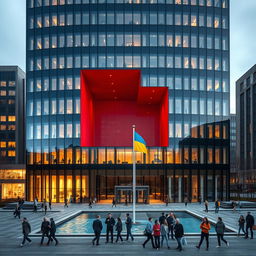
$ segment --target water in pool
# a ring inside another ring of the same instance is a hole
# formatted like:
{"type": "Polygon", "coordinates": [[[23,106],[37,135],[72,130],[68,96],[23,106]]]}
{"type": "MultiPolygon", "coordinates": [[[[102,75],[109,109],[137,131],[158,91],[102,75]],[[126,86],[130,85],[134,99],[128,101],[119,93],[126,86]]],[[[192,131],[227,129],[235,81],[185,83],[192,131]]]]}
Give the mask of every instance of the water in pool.
{"type": "MultiPolygon", "coordinates": [[[[103,213],[82,213],[79,215],[58,226],[57,230],[57,234],[93,234],[92,224],[97,214],[101,215],[101,220],[103,224],[103,235],[106,231],[105,221],[107,213],[103,213]]],[[[183,225],[185,233],[199,233],[201,232],[199,227],[201,222],[200,220],[185,212],[174,212],[175,216],[180,219],[180,221],[183,225]]],[[[136,212],[136,220],[138,224],[133,225],[132,230],[133,234],[143,234],[148,218],[152,217],[154,221],[161,216],[161,212],[136,212]]],[[[118,217],[121,217],[123,224],[123,232],[125,233],[126,229],[125,224],[126,212],[115,212],[112,214],[115,219],[118,217]]],[[[214,232],[213,226],[210,232],[214,232]]],[[[130,213],[131,218],[133,213],[130,213]]]]}

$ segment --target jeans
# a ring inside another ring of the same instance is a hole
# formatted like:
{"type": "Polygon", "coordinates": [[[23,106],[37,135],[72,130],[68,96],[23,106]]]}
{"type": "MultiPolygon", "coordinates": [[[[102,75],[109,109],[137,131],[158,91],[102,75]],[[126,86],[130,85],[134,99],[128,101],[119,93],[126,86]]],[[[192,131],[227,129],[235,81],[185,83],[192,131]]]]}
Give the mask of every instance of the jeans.
{"type": "Polygon", "coordinates": [[[218,245],[221,246],[221,239],[226,245],[227,243],[228,242],[224,239],[224,235],[222,234],[217,234],[218,245]]]}
{"type": "Polygon", "coordinates": [[[178,245],[177,249],[178,249],[182,250],[181,238],[183,237],[176,237],[176,238],[178,245]]]}
{"type": "Polygon", "coordinates": [[[198,247],[200,248],[201,245],[205,237],[206,241],[207,250],[209,247],[209,233],[207,233],[201,232],[201,237],[198,247]]]}
{"type": "Polygon", "coordinates": [[[147,239],[144,241],[143,246],[145,246],[149,240],[151,240],[152,246],[152,248],[156,248],[155,247],[152,234],[148,233],[150,234],[147,234],[147,239]]]}
{"type": "Polygon", "coordinates": [[[154,236],[155,243],[155,247],[158,248],[160,248],[160,236],[154,236]]]}
{"type": "Polygon", "coordinates": [[[129,238],[129,235],[133,241],[134,240],[133,236],[131,232],[131,227],[127,227],[126,225],[127,233],[126,240],[130,239],[129,238]]]}
{"type": "Polygon", "coordinates": [[[117,231],[117,234],[116,243],[119,239],[119,237],[121,241],[123,241],[122,234],[121,236],[121,231],[117,231]]]}
{"type": "Polygon", "coordinates": [[[49,233],[47,232],[43,232],[42,234],[41,243],[42,246],[44,239],[45,235],[47,237],[49,237],[49,233]]]}
{"type": "Polygon", "coordinates": [[[249,235],[248,230],[250,229],[251,234],[251,238],[253,238],[253,233],[252,226],[250,226],[246,225],[246,237],[247,239],[249,235]]]}
{"type": "Polygon", "coordinates": [[[22,245],[24,245],[26,240],[29,242],[31,242],[31,240],[32,239],[28,238],[28,234],[23,233],[23,238],[22,245]]]}
{"type": "Polygon", "coordinates": [[[91,241],[93,241],[93,245],[96,240],[96,245],[99,245],[99,241],[101,233],[102,232],[94,232],[95,234],[95,238],[91,241]]]}
{"type": "Polygon", "coordinates": [[[163,247],[163,245],[164,239],[166,242],[166,244],[169,249],[168,238],[167,234],[164,235],[161,235],[161,247],[163,247]]]}
{"type": "Polygon", "coordinates": [[[172,225],[168,226],[168,240],[170,236],[170,231],[171,233],[171,239],[174,239],[173,228],[175,226],[172,225]]]}
{"type": "Polygon", "coordinates": [[[50,235],[49,235],[47,244],[48,246],[51,240],[52,242],[52,238],[54,240],[57,245],[58,243],[58,241],[55,236],[55,233],[50,233],[50,235]]]}
{"type": "Polygon", "coordinates": [[[244,229],[244,225],[239,225],[238,234],[239,236],[240,234],[241,229],[245,235],[245,233],[246,233],[244,229]]]}
{"type": "Polygon", "coordinates": [[[109,228],[107,226],[107,233],[106,242],[110,241],[109,240],[109,232],[111,235],[111,241],[113,244],[113,227],[109,228]]]}

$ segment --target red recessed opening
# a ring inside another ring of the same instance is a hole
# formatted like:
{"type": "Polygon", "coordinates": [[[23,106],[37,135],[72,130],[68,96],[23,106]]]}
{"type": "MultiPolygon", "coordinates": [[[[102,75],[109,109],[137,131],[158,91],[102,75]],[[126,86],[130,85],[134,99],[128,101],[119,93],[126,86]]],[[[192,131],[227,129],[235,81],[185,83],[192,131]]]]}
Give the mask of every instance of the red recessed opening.
{"type": "Polygon", "coordinates": [[[168,147],[168,87],[140,87],[140,81],[141,75],[140,70],[114,70],[108,69],[106,70],[81,70],[81,147],[132,147],[132,125],[136,125],[136,131],[145,139],[147,146],[168,147]]]}

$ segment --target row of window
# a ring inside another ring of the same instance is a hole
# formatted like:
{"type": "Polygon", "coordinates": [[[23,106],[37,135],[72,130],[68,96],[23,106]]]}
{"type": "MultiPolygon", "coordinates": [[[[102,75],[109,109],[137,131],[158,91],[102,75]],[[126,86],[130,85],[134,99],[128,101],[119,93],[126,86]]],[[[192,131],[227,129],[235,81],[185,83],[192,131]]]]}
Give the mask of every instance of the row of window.
{"type": "Polygon", "coordinates": [[[72,99],[73,98],[66,98],[64,101],[64,98],[52,99],[49,100],[48,98],[43,100],[39,99],[35,99],[33,102],[32,100],[28,100],[27,107],[27,116],[32,116],[34,115],[39,116],[44,115],[69,114],[80,114],[80,98],[76,98],[72,99]]]}
{"type": "Polygon", "coordinates": [[[211,98],[206,99],[204,98],[200,98],[200,99],[192,97],[193,98],[177,98],[173,99],[173,98],[169,99],[169,113],[174,114],[188,114],[203,115],[207,114],[208,115],[223,116],[227,116],[229,115],[228,106],[228,100],[216,99],[215,100],[211,98]]]}
{"type": "Polygon", "coordinates": [[[22,169],[0,169],[0,178],[1,180],[6,179],[6,180],[9,179],[25,179],[26,171],[22,169]]]}
{"type": "Polygon", "coordinates": [[[47,123],[43,123],[41,126],[41,123],[34,123],[36,124],[28,123],[27,126],[28,126],[27,131],[27,138],[28,140],[33,139],[44,139],[53,138],[51,139],[58,138],[80,138],[80,122],[66,122],[50,123],[50,125],[47,121],[47,123]]]}
{"type": "Polygon", "coordinates": [[[15,125],[9,125],[1,124],[0,127],[0,131],[15,131],[16,127],[15,125]]]}
{"type": "Polygon", "coordinates": [[[94,47],[98,46],[103,47],[142,47],[174,47],[193,48],[223,50],[228,50],[228,41],[227,37],[223,37],[210,35],[200,34],[199,35],[193,34],[175,32],[175,36],[172,32],[165,33],[161,32],[158,33],[154,32],[145,32],[141,34],[134,32],[121,33],[107,32],[109,33],[101,32],[97,33],[93,32],[89,33],[84,32],[82,33],[67,33],[66,36],[63,34],[56,35],[56,34],[50,36],[47,34],[43,36],[39,35],[34,38],[32,36],[29,41],[29,50],[40,49],[71,47],[94,47]]]}
{"type": "Polygon", "coordinates": [[[38,15],[34,18],[32,15],[30,18],[30,29],[37,28],[50,27],[61,26],[84,25],[106,25],[104,24],[113,25],[163,25],[189,26],[196,27],[219,28],[228,29],[228,16],[213,15],[209,14],[205,15],[204,13],[197,14],[196,12],[191,14],[187,13],[177,13],[174,15],[168,11],[166,13],[162,11],[154,12],[155,11],[147,12],[128,12],[124,10],[115,12],[111,11],[103,12],[104,11],[94,12],[76,12],[73,14],[72,12],[68,13],[61,13],[44,14],[44,16],[38,15]]]}
{"type": "Polygon", "coordinates": [[[2,115],[4,116],[0,116],[0,122],[4,122],[8,121],[11,122],[15,122],[16,120],[16,116],[6,116],[2,115]]]}
{"type": "MultiPolygon", "coordinates": [[[[126,149],[98,149],[95,155],[91,155],[91,158],[89,162],[88,150],[84,149],[82,151],[79,149],[73,150],[72,148],[66,149],[58,149],[54,148],[50,149],[46,146],[42,151],[40,147],[38,148],[34,148],[34,154],[32,148],[28,149],[28,163],[31,164],[35,163],[36,164],[86,164],[90,163],[95,164],[132,164],[132,150],[128,148],[126,149]]],[[[191,148],[187,147],[181,148],[176,148],[175,150],[169,149],[166,153],[166,159],[165,163],[170,164],[174,163],[179,164],[183,163],[186,164],[190,163],[197,164],[214,164],[212,163],[221,164],[227,164],[228,162],[227,147],[214,147],[210,146],[206,147],[200,146],[199,148],[195,146],[191,148]]],[[[153,149],[150,148],[145,157],[140,153],[136,153],[136,162],[142,164],[163,164],[163,155],[161,150],[153,149]]]]}
{"type": "Polygon", "coordinates": [[[16,146],[16,142],[14,141],[7,141],[9,142],[5,141],[0,141],[0,148],[15,148],[16,146]]]}
{"type": "Polygon", "coordinates": [[[16,152],[14,150],[10,150],[4,151],[6,150],[0,150],[0,157],[7,157],[5,156],[11,157],[15,157],[16,156],[16,152]]]}
{"type": "MultiPolygon", "coordinates": [[[[97,68],[95,67],[104,68],[115,68],[113,67],[122,68],[158,68],[197,69],[204,70],[227,71],[229,70],[228,57],[223,57],[223,58],[210,56],[205,57],[203,56],[195,56],[183,55],[185,56],[168,54],[166,55],[162,54],[155,55],[157,54],[146,55],[140,56],[142,55],[112,55],[98,54],[98,56],[94,55],[82,55],[84,56],[79,55],[71,56],[73,55],[61,56],[53,56],[36,57],[34,62],[34,58],[30,58],[29,63],[29,71],[56,69],[88,68],[97,68]]],[[[11,91],[14,92],[14,96],[16,91],[11,91]]]]}
{"type": "Polygon", "coordinates": [[[0,100],[0,104],[3,108],[3,106],[8,107],[8,105],[14,105],[15,104],[15,100],[13,99],[8,99],[8,100],[4,98],[1,98],[0,100]]]}
{"type": "Polygon", "coordinates": [[[0,87],[5,87],[9,86],[10,87],[14,87],[15,85],[15,81],[0,81],[0,87]]]}
{"type": "Polygon", "coordinates": [[[139,4],[164,4],[191,5],[195,6],[195,5],[212,7],[211,6],[217,7],[228,8],[228,0],[30,0],[29,2],[29,6],[30,8],[46,6],[53,6],[69,4],[90,4],[88,3],[95,4],[101,4],[105,3],[110,4],[114,3],[139,4]]]}
{"type": "Polygon", "coordinates": [[[7,96],[7,92],[8,92],[8,96],[15,96],[15,90],[8,90],[8,91],[0,89],[0,96],[7,96]]]}

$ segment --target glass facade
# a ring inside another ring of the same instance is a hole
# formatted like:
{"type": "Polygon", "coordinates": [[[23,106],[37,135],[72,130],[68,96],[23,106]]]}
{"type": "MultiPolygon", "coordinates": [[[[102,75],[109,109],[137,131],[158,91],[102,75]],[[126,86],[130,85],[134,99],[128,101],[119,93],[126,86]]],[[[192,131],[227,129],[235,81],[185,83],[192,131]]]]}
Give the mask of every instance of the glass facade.
{"type": "MultiPolygon", "coordinates": [[[[217,177],[215,171],[226,177],[229,170],[228,147],[226,163],[223,163],[223,149],[214,147],[205,149],[196,148],[180,149],[181,142],[188,137],[218,139],[215,125],[210,124],[220,122],[229,118],[229,0],[223,0],[94,0],[28,0],[27,5],[27,138],[28,195],[31,200],[37,195],[40,200],[48,196],[57,201],[61,201],[70,196],[76,198],[96,196],[102,198],[111,196],[115,185],[130,184],[130,178],[121,181],[126,174],[118,165],[127,165],[124,169],[131,170],[131,149],[109,148],[88,149],[80,148],[80,70],[89,68],[98,69],[120,69],[129,68],[142,69],[142,86],[169,86],[169,148],[159,149],[150,148],[146,156],[138,154],[136,161],[143,165],[141,174],[144,180],[140,184],[150,186],[150,194],[162,182],[164,190],[153,193],[155,199],[158,195],[163,201],[166,195],[176,201],[184,200],[184,196],[171,195],[175,182],[169,179],[164,169],[169,164],[174,165],[171,176],[176,179],[176,167],[190,179],[200,180],[198,172],[207,173],[200,164],[212,164],[212,177],[217,177]],[[162,165],[157,172],[154,168],[155,164],[162,165]],[[209,129],[197,128],[209,124],[209,129]],[[108,173],[103,165],[108,165],[108,173]],[[40,173],[42,168],[45,174],[40,173]],[[106,182],[104,177],[109,177],[106,182]]],[[[200,195],[200,186],[198,181],[195,189],[187,188],[186,196],[197,200],[200,195]],[[192,196],[192,191],[197,195],[192,196]]],[[[209,198],[205,188],[203,198],[209,198]]],[[[222,193],[221,197],[227,197],[227,193],[222,193]]],[[[181,183],[185,187],[185,181],[181,183]]]]}

